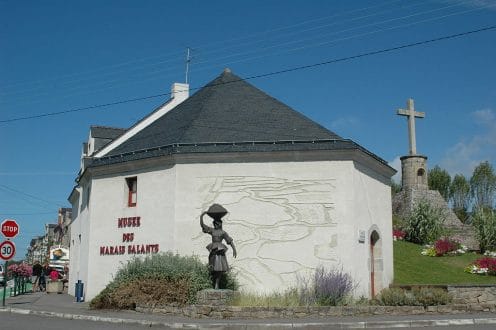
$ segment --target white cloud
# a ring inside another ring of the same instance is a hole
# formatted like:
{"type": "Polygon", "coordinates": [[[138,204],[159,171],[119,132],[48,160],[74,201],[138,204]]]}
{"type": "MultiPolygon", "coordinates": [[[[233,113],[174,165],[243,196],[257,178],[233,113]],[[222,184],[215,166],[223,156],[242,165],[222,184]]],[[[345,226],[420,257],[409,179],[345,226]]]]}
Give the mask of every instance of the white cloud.
{"type": "Polygon", "coordinates": [[[465,4],[474,7],[481,8],[485,8],[494,10],[495,8],[495,1],[493,0],[470,0],[472,1],[467,1],[469,2],[465,4]]]}
{"type": "Polygon", "coordinates": [[[396,156],[391,162],[387,163],[398,172],[392,177],[392,180],[399,184],[401,184],[402,174],[401,167],[401,163],[400,156],[396,156]]]}
{"type": "Polygon", "coordinates": [[[496,114],[490,109],[482,109],[484,110],[479,110],[472,113],[472,115],[475,119],[478,124],[485,125],[489,125],[489,127],[492,123],[494,126],[496,119],[496,114]]]}
{"type": "Polygon", "coordinates": [[[463,2],[461,2],[457,0],[442,0],[439,2],[443,2],[449,4],[459,4],[466,7],[472,8],[476,8],[492,10],[496,10],[496,5],[494,0],[471,0],[463,2]]]}
{"type": "Polygon", "coordinates": [[[472,175],[473,169],[483,161],[488,161],[494,165],[496,158],[496,113],[490,109],[477,110],[471,114],[475,123],[479,125],[479,132],[470,138],[464,138],[448,149],[440,163],[440,166],[448,171],[452,175],[460,173],[468,177],[472,175]]]}
{"type": "Polygon", "coordinates": [[[344,130],[349,130],[359,125],[359,121],[358,118],[352,116],[348,116],[346,117],[342,117],[332,121],[330,125],[331,130],[335,130],[339,131],[344,130]]]}

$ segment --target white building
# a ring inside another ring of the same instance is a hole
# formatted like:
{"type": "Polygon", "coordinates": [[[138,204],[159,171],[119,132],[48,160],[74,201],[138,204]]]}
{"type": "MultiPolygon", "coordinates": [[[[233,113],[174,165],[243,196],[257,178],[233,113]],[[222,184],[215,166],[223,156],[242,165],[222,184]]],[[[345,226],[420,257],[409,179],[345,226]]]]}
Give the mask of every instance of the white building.
{"type": "Polygon", "coordinates": [[[224,218],[224,228],[235,241],[239,257],[234,260],[229,250],[228,261],[238,274],[243,290],[258,292],[282,291],[295,284],[297,274],[307,274],[318,266],[339,267],[350,273],[358,285],[356,295],[370,296],[390,284],[393,278],[393,261],[390,180],[395,171],[383,160],[352,141],[340,137],[225,70],[221,75],[189,98],[186,84],[173,84],[173,98],[119,136],[108,137],[108,144],[102,147],[93,126],[82,157],[81,170],[69,199],[73,206],[73,222],[71,226],[70,277],[73,283],[80,279],[84,284],[86,300],[91,299],[109,283],[121,264],[132,257],[170,250],[185,255],[195,254],[207,262],[209,235],[203,234],[199,224],[199,215],[213,203],[222,204],[229,212],[224,218]]]}

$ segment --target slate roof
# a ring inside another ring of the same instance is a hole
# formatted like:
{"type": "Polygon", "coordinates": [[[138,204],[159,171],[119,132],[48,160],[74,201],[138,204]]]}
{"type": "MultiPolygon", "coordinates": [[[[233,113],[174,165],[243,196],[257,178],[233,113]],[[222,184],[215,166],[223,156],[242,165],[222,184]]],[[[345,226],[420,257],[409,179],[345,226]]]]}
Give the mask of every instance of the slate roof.
{"type": "Polygon", "coordinates": [[[110,127],[102,126],[91,126],[90,129],[92,137],[95,138],[109,139],[113,140],[119,136],[126,132],[126,129],[110,127]]]}
{"type": "Polygon", "coordinates": [[[103,165],[176,153],[192,153],[290,151],[299,150],[325,150],[360,149],[383,163],[384,161],[350,140],[344,139],[336,134],[260,90],[229,71],[225,70],[222,74],[186,100],[103,157],[94,160],[92,166],[103,165]]]}

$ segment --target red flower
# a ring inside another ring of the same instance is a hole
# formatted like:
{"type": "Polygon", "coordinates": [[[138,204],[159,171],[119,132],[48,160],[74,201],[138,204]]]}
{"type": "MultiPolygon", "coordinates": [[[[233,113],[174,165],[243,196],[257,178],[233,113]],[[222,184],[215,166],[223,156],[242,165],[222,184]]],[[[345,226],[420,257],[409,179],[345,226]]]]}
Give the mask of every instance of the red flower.
{"type": "Polygon", "coordinates": [[[403,240],[406,235],[406,232],[403,231],[398,229],[393,229],[393,239],[394,237],[399,240],[403,240]]]}
{"type": "Polygon", "coordinates": [[[496,275],[496,258],[485,257],[485,258],[478,259],[473,263],[480,268],[487,268],[488,270],[488,274],[491,275],[496,275]]]}
{"type": "Polygon", "coordinates": [[[436,252],[436,256],[442,256],[450,252],[458,250],[460,247],[460,243],[451,239],[447,238],[445,239],[441,239],[436,241],[434,247],[436,252]]]}

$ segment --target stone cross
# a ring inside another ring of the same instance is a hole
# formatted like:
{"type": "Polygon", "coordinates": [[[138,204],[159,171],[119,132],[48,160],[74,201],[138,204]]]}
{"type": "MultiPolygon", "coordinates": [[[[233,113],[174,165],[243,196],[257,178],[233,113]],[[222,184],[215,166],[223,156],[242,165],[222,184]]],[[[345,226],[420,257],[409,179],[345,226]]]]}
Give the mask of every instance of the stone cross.
{"type": "Polygon", "coordinates": [[[409,155],[416,155],[416,146],[415,123],[415,117],[420,118],[425,118],[425,112],[416,112],[414,109],[414,103],[413,99],[407,99],[407,109],[398,109],[397,112],[398,115],[407,116],[408,118],[408,123],[409,145],[409,155]]]}

